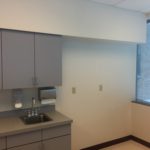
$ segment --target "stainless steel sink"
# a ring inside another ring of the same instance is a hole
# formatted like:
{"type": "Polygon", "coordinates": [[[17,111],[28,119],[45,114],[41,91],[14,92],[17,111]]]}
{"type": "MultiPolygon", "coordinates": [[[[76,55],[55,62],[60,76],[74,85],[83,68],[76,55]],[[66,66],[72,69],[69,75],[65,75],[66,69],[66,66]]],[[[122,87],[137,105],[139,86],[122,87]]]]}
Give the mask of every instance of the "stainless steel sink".
{"type": "Polygon", "coordinates": [[[20,119],[25,123],[23,124],[31,125],[32,124],[41,123],[45,122],[52,121],[52,119],[50,117],[43,113],[40,113],[40,114],[33,116],[27,117],[29,116],[21,116],[20,119]]]}

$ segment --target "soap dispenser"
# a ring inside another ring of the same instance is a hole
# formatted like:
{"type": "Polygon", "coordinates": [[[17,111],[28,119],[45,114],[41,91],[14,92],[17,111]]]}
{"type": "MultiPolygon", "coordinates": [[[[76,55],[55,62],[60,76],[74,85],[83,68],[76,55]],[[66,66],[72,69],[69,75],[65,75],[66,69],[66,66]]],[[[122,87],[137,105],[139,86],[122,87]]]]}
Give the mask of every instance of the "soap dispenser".
{"type": "Polygon", "coordinates": [[[23,107],[22,101],[23,99],[23,91],[20,89],[16,89],[12,91],[13,104],[14,108],[18,109],[23,107]]]}

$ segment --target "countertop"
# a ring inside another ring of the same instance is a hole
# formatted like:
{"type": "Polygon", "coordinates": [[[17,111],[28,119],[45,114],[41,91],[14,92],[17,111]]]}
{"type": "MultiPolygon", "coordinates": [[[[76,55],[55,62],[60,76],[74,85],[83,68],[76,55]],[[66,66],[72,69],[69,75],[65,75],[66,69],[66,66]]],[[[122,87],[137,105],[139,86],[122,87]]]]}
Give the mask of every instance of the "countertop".
{"type": "Polygon", "coordinates": [[[17,116],[1,117],[0,120],[0,137],[5,136],[16,134],[18,134],[24,132],[32,131],[36,130],[41,129],[52,127],[60,125],[70,124],[72,121],[71,119],[60,113],[56,111],[51,112],[46,113],[52,120],[53,121],[43,122],[45,123],[40,123],[29,125],[25,125],[22,120],[18,117],[17,116]]]}

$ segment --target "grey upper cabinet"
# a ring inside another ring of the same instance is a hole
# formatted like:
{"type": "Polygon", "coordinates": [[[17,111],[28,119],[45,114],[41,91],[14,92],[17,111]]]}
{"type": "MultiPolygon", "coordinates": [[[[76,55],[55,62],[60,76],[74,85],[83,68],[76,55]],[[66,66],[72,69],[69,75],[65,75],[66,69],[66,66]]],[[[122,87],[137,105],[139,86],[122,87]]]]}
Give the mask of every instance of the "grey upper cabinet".
{"type": "Polygon", "coordinates": [[[62,42],[62,37],[60,36],[44,34],[35,34],[35,71],[37,82],[39,87],[48,86],[61,85],[62,81],[62,42]]]}
{"type": "Polygon", "coordinates": [[[0,42],[0,49],[2,52],[2,56],[0,56],[2,59],[0,62],[0,72],[1,72],[1,62],[3,67],[2,72],[0,75],[0,88],[6,89],[27,88],[31,88],[36,85],[36,86],[41,87],[50,86],[61,85],[62,81],[62,38],[61,36],[45,34],[33,33],[20,31],[6,30],[2,30],[1,32],[2,36],[0,36],[0,42]],[[3,81],[2,79],[3,76],[3,81]]]}
{"type": "Polygon", "coordinates": [[[1,36],[2,38],[1,34],[2,34],[0,30],[0,89],[2,89],[2,63],[1,65],[2,59],[1,55],[2,49],[1,50],[2,42],[1,44],[2,41],[1,36]]]}
{"type": "Polygon", "coordinates": [[[31,33],[16,31],[6,30],[2,30],[2,48],[3,68],[3,88],[5,89],[24,88],[32,87],[33,83],[32,84],[32,80],[34,76],[34,35],[35,34],[31,33]]]}

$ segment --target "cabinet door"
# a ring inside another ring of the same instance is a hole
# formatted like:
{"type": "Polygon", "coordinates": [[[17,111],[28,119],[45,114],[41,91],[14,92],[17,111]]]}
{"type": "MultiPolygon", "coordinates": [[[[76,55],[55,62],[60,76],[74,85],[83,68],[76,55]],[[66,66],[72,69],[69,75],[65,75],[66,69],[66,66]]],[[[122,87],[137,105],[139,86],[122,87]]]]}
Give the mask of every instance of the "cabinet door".
{"type": "Polygon", "coordinates": [[[43,129],[42,134],[42,136],[44,140],[48,139],[62,136],[71,134],[71,125],[69,124],[67,125],[57,126],[49,128],[43,129]]]}
{"type": "Polygon", "coordinates": [[[1,49],[2,44],[1,41],[2,43],[1,34],[2,34],[0,30],[0,89],[2,89],[2,66],[1,61],[2,63],[1,59],[2,60],[1,54],[2,50],[1,49]]]}
{"type": "Polygon", "coordinates": [[[70,135],[68,135],[66,136],[59,137],[52,139],[43,141],[43,144],[44,150],[71,150],[71,139],[70,135]]]}
{"type": "Polygon", "coordinates": [[[41,146],[41,142],[36,142],[38,143],[34,143],[26,145],[16,147],[8,149],[9,150],[43,150],[41,146]]]}
{"type": "Polygon", "coordinates": [[[2,33],[2,48],[3,68],[3,87],[4,89],[23,88],[27,88],[32,87],[32,80],[34,76],[34,34],[32,33],[23,32],[7,30],[3,30],[2,33]]]}
{"type": "Polygon", "coordinates": [[[8,136],[7,139],[7,148],[15,147],[27,144],[36,142],[41,141],[41,130],[39,130],[37,131],[27,132],[14,135],[8,136]]]}
{"type": "Polygon", "coordinates": [[[2,137],[0,139],[0,150],[4,150],[6,147],[6,138],[2,137]]]}
{"type": "Polygon", "coordinates": [[[35,34],[35,69],[38,86],[41,87],[48,86],[61,85],[62,79],[62,41],[62,37],[60,36],[49,35],[41,34],[35,34]]]}

